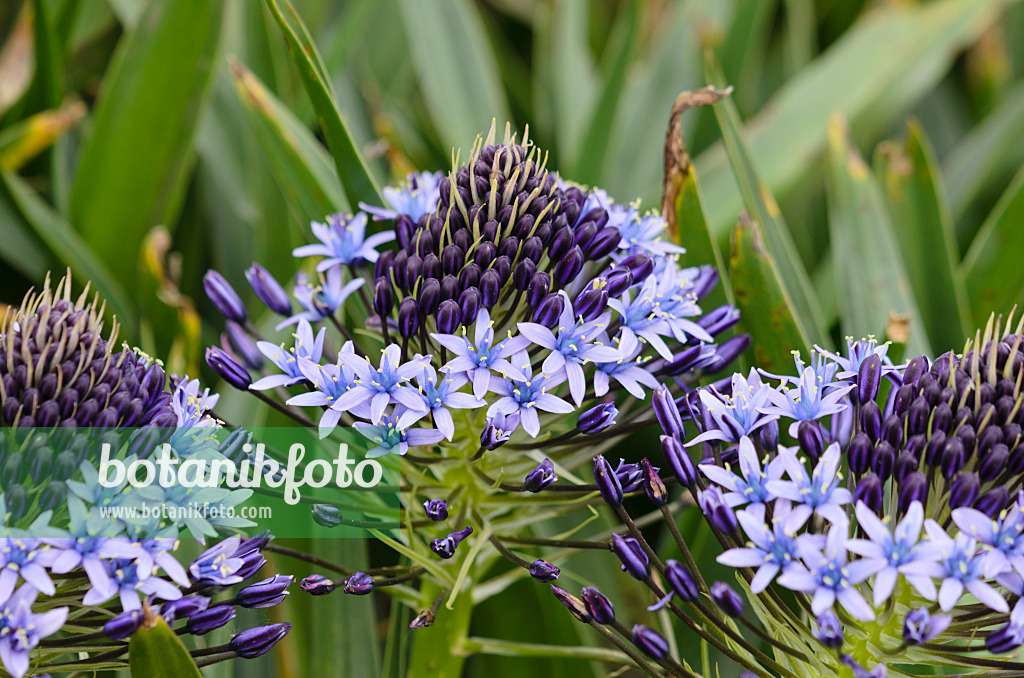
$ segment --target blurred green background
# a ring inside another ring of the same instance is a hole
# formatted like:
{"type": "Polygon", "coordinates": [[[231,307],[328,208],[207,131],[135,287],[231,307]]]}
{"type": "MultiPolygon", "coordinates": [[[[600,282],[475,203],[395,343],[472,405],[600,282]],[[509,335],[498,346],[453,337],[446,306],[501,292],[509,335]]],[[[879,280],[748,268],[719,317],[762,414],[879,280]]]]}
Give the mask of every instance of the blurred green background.
{"type": "MultiPolygon", "coordinates": [[[[70,267],[80,284],[90,279],[123,324],[122,338],[165,360],[173,371],[198,373],[202,347],[216,342],[222,323],[202,295],[201,276],[213,266],[245,293],[244,268],[257,259],[284,281],[295,272],[289,250],[309,239],[308,223],[359,201],[335,168],[353,168],[353,156],[335,142],[345,130],[378,185],[393,183],[413,169],[449,169],[454,149],[465,148],[496,119],[529,131],[564,177],[605,188],[619,200],[661,205],[666,123],[677,94],[709,84],[735,87],[728,101],[684,115],[681,128],[694,166],[671,205],[679,218],[679,236],[693,262],[719,260],[725,282],[718,298],[733,298],[745,314],[741,329],[755,335],[751,360],[768,369],[787,368],[790,349],[835,344],[845,335],[888,334],[912,351],[956,349],[991,312],[1007,312],[1024,294],[1024,6],[1001,0],[654,0],[643,2],[564,0],[293,0],[297,15],[309,30],[323,65],[322,91],[332,94],[344,126],[308,94],[310,62],[288,50],[282,27],[265,4],[256,0],[1,0],[0,22],[0,304],[14,304],[49,271],[70,267]],[[734,229],[743,209],[753,221],[734,229]]],[[[320,607],[298,599],[286,613],[298,627],[282,649],[260,664],[266,675],[402,675],[400,638],[365,600],[335,599],[320,607]]],[[[586,642],[546,599],[520,581],[513,607],[503,597],[481,602],[472,633],[533,643],[586,642]]],[[[548,675],[579,675],[580,661],[483,655],[466,663],[468,675],[502,676],[543,669],[548,675]]],[[[353,542],[332,546],[347,563],[361,556],[353,542]]],[[[286,29],[301,37],[301,26],[282,1],[286,29]]],[[[237,675],[255,675],[249,663],[237,675]]]]}

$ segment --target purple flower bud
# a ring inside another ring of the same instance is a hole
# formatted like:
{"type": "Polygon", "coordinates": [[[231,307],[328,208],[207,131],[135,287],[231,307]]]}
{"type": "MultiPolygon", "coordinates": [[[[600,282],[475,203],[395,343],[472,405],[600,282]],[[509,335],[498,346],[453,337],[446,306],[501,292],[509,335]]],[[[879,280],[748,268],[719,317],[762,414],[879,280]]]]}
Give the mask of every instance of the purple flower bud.
{"type": "Polygon", "coordinates": [[[928,440],[924,449],[924,461],[931,466],[938,466],[941,462],[947,439],[946,434],[941,431],[936,431],[928,440]]]}
{"type": "Polygon", "coordinates": [[[721,531],[728,534],[737,530],[738,522],[735,513],[725,500],[723,495],[718,487],[709,487],[705,490],[698,493],[698,502],[708,521],[721,531]]]}
{"type": "Polygon", "coordinates": [[[595,319],[608,308],[609,295],[606,279],[602,277],[594,280],[577,296],[573,306],[574,313],[586,323],[595,319]]]}
{"type": "Polygon", "coordinates": [[[420,313],[425,316],[435,313],[441,301],[440,284],[436,278],[431,278],[424,281],[419,291],[417,299],[417,303],[420,313]]]}
{"type": "Polygon", "coordinates": [[[618,267],[628,270],[631,275],[633,284],[639,285],[654,272],[655,265],[654,259],[644,254],[634,254],[623,260],[618,267]]]}
{"type": "Polygon", "coordinates": [[[458,302],[461,309],[461,314],[464,319],[475,319],[481,307],[482,300],[479,290],[475,287],[471,287],[464,290],[460,296],[458,302]]]}
{"type": "Polygon", "coordinates": [[[1004,487],[998,486],[990,489],[983,493],[974,504],[974,508],[994,519],[1006,508],[1010,500],[1009,491],[1004,487]]]}
{"type": "Polygon", "coordinates": [[[911,503],[918,501],[924,505],[927,497],[928,489],[928,485],[926,477],[919,471],[914,471],[906,476],[903,483],[899,488],[899,508],[900,512],[905,514],[909,508],[911,503]]]}
{"type": "Polygon", "coordinates": [[[440,302],[437,314],[437,325],[439,333],[450,334],[454,333],[460,324],[461,318],[461,310],[457,302],[450,299],[440,302]]]}
{"type": "Polygon", "coordinates": [[[607,290],[610,298],[618,298],[628,289],[633,285],[633,279],[632,274],[628,270],[621,268],[617,268],[607,273],[607,290]]]}
{"type": "Polygon", "coordinates": [[[487,419],[485,427],[481,434],[481,447],[487,450],[495,450],[509,440],[512,434],[518,428],[520,420],[520,416],[518,412],[510,415],[503,415],[497,414],[487,419]]]}
{"type": "Polygon", "coordinates": [[[582,270],[584,262],[584,256],[582,250],[578,247],[573,247],[564,258],[557,262],[554,271],[554,278],[558,284],[563,285],[575,279],[582,270]]]}
{"type": "Polygon", "coordinates": [[[374,286],[373,308],[376,313],[383,318],[389,316],[394,306],[394,291],[389,280],[383,277],[377,279],[374,286]]]}
{"type": "Polygon", "coordinates": [[[536,272],[536,264],[531,260],[521,260],[517,263],[512,275],[513,285],[517,291],[522,292],[527,291],[531,283],[536,272]]]}
{"type": "Polygon", "coordinates": [[[700,326],[713,336],[720,334],[735,326],[741,317],[738,309],[731,305],[725,304],[700,317],[697,321],[700,326]]]}
{"type": "Polygon", "coordinates": [[[640,463],[642,475],[642,482],[645,493],[652,502],[658,506],[664,506],[667,502],[667,489],[657,472],[657,468],[652,467],[648,459],[644,458],[640,463]]]}
{"type": "Polygon", "coordinates": [[[343,522],[343,516],[340,508],[332,505],[324,504],[314,504],[311,511],[314,522],[322,526],[330,528],[336,527],[343,522]]]}
{"type": "Polygon", "coordinates": [[[716,267],[708,265],[704,265],[699,268],[699,272],[697,277],[693,284],[693,294],[698,301],[704,298],[713,288],[719,282],[719,274],[716,267]]]}
{"type": "Polygon", "coordinates": [[[865,503],[871,510],[877,514],[881,513],[883,505],[883,483],[879,477],[873,472],[869,472],[861,477],[857,482],[854,492],[854,503],[861,502],[865,503]]]}
{"type": "Polygon", "coordinates": [[[573,232],[571,228],[567,226],[558,230],[552,239],[548,252],[549,258],[553,261],[559,261],[573,247],[573,232]]]}
{"type": "Polygon", "coordinates": [[[943,633],[951,622],[952,618],[946,615],[931,615],[926,608],[919,608],[911,611],[905,616],[903,628],[903,641],[909,645],[915,645],[929,642],[943,633]]]}
{"type": "Polygon", "coordinates": [[[684,435],[684,427],[680,413],[668,388],[661,386],[653,392],[652,403],[655,414],[661,427],[665,434],[679,436],[681,439],[684,435]]]}
{"type": "Polygon", "coordinates": [[[908,473],[918,469],[919,465],[919,458],[912,452],[906,449],[899,454],[896,459],[893,474],[899,484],[903,482],[902,481],[908,473]]]}
{"type": "Polygon", "coordinates": [[[227,280],[217,271],[211,269],[204,275],[203,282],[204,290],[211,301],[220,313],[229,319],[243,324],[247,318],[247,311],[241,299],[227,280]]]}
{"type": "Polygon", "coordinates": [[[623,491],[619,480],[604,456],[599,454],[593,459],[593,470],[596,483],[605,502],[614,507],[621,505],[623,497],[623,491]]]}
{"type": "Polygon", "coordinates": [[[355,572],[344,581],[343,592],[352,595],[366,595],[374,590],[374,582],[371,576],[363,572],[355,572]]]}
{"type": "Polygon", "coordinates": [[[646,626],[637,624],[632,628],[632,638],[634,645],[647,655],[657,660],[664,659],[668,654],[668,644],[664,637],[652,629],[646,626]]]}
{"type": "Polygon", "coordinates": [[[710,588],[710,594],[712,599],[725,614],[731,617],[737,617],[742,614],[744,606],[744,602],[741,596],[726,583],[719,581],[715,581],[710,588]]]}
{"type": "Polygon", "coordinates": [[[811,459],[816,461],[821,455],[825,448],[825,436],[818,423],[812,420],[803,420],[798,426],[798,433],[797,437],[801,448],[811,459]]]}
{"type": "Polygon", "coordinates": [[[240,390],[247,390],[253,381],[247,370],[236,362],[222,349],[215,347],[209,347],[206,351],[206,362],[218,375],[234,387],[240,390]]]}
{"type": "Polygon", "coordinates": [[[143,610],[137,609],[127,611],[117,615],[112,618],[105,623],[103,629],[106,636],[114,640],[122,640],[127,638],[133,634],[139,627],[143,620],[143,610]]]}
{"type": "Polygon", "coordinates": [[[454,554],[455,550],[460,543],[473,532],[473,528],[468,525],[462,530],[450,533],[445,537],[432,540],[430,547],[432,551],[442,559],[450,559],[454,554]]]}
{"type": "Polygon", "coordinates": [[[558,579],[560,575],[560,569],[551,563],[543,560],[538,559],[531,563],[529,567],[530,575],[536,580],[543,583],[547,583],[558,579]]]}
{"type": "Polygon", "coordinates": [[[668,466],[672,471],[678,482],[691,489],[697,485],[697,469],[687,451],[683,446],[679,438],[673,435],[660,435],[663,456],[668,466]]]}
{"type": "Polygon", "coordinates": [[[526,296],[527,302],[530,306],[536,308],[545,298],[548,294],[551,287],[551,276],[544,272],[538,272],[533,274],[528,287],[526,296]]]}
{"type": "Polygon", "coordinates": [[[894,413],[898,415],[902,415],[906,413],[916,397],[917,391],[914,386],[907,384],[897,389],[893,403],[894,413]]]}
{"type": "Polygon", "coordinates": [[[664,575],[673,592],[686,602],[690,602],[697,599],[700,591],[697,583],[691,571],[684,564],[672,559],[666,561],[664,575]]]}
{"type": "Polygon", "coordinates": [[[272,311],[282,316],[291,316],[290,298],[285,290],[278,282],[264,267],[257,263],[253,263],[251,267],[245,271],[246,277],[258,299],[272,311]]]}
{"type": "Polygon", "coordinates": [[[875,447],[871,467],[874,472],[884,481],[891,477],[895,461],[895,453],[892,446],[886,440],[880,440],[875,447]]]}
{"type": "Polygon", "coordinates": [[[447,520],[449,514],[446,500],[441,498],[426,500],[423,505],[427,516],[434,521],[443,521],[447,520]]]}
{"type": "Polygon", "coordinates": [[[291,629],[291,623],[279,623],[270,625],[257,627],[242,632],[233,637],[229,643],[229,648],[240,657],[250,659],[261,656],[274,647],[291,629]]]}
{"type": "Polygon", "coordinates": [[[949,404],[942,402],[932,412],[929,433],[934,433],[939,431],[946,432],[952,430],[953,417],[952,410],[949,404]]]}
{"type": "Polygon", "coordinates": [[[619,558],[622,565],[622,569],[639,581],[646,581],[650,575],[650,567],[648,557],[637,540],[631,537],[623,537],[617,534],[613,534],[610,543],[610,548],[619,558]]]}
{"type": "Polygon", "coordinates": [[[860,413],[861,423],[861,428],[873,442],[878,440],[881,436],[882,420],[881,411],[878,405],[873,401],[868,401],[862,404],[860,413]]]}
{"type": "Polygon", "coordinates": [[[581,596],[588,614],[597,622],[601,624],[609,624],[613,622],[615,618],[614,608],[611,602],[597,588],[587,586],[581,590],[581,596]]]}
{"type": "Polygon", "coordinates": [[[999,654],[1011,651],[1019,647],[1024,644],[1024,627],[1011,621],[1010,622],[990,633],[986,638],[985,643],[988,650],[994,654],[999,654]]]}
{"type": "Polygon", "coordinates": [[[958,474],[951,484],[949,492],[949,498],[950,508],[953,509],[972,506],[979,496],[981,487],[981,481],[977,473],[966,472],[958,474]]]}
{"type": "Polygon", "coordinates": [[[869,469],[874,455],[874,446],[870,437],[863,432],[859,432],[852,437],[848,456],[850,468],[857,475],[861,475],[869,469]]]}
{"type": "Polygon", "coordinates": [[[844,638],[842,625],[835,613],[830,610],[827,610],[817,617],[817,621],[818,629],[813,632],[814,637],[826,647],[830,649],[837,649],[843,646],[844,638]]]}
{"type": "Polygon", "coordinates": [[[174,601],[167,601],[161,606],[160,613],[164,620],[169,624],[173,624],[176,620],[188,618],[197,613],[208,609],[210,602],[210,598],[202,596],[186,596],[174,601]]]}
{"type": "Polygon", "coordinates": [[[538,493],[558,480],[554,472],[553,462],[546,457],[541,463],[526,476],[525,482],[525,486],[527,490],[533,493],[538,493]]]}
{"type": "Polygon", "coordinates": [[[1005,472],[1009,459],[1009,451],[1005,444],[997,444],[991,448],[987,454],[982,458],[981,462],[978,466],[978,473],[982,482],[990,482],[995,480],[1005,472]]]}
{"type": "Polygon", "coordinates": [[[238,568],[235,574],[243,580],[247,579],[257,573],[263,566],[266,562],[265,558],[256,548],[243,552],[240,547],[236,552],[234,557],[241,558],[242,563],[238,568]]]}
{"type": "Polygon", "coordinates": [[[642,474],[640,465],[636,463],[626,463],[625,460],[620,458],[620,460],[614,471],[615,475],[624,494],[632,492],[640,487],[642,480],[642,474]]]}
{"type": "Polygon", "coordinates": [[[943,450],[941,461],[941,468],[943,476],[948,480],[953,478],[963,467],[966,459],[966,452],[963,444],[959,438],[953,437],[948,440],[943,450]]]}
{"type": "Polygon", "coordinates": [[[584,623],[588,623],[591,617],[583,601],[564,590],[552,584],[551,589],[556,598],[580,621],[584,623]]]}
{"type": "Polygon", "coordinates": [[[738,334],[719,344],[716,351],[719,359],[719,365],[726,366],[748,349],[752,341],[750,334],[738,334]]]}
{"type": "Polygon", "coordinates": [[[230,605],[217,605],[196,613],[189,617],[185,630],[188,633],[196,635],[204,635],[212,631],[225,625],[234,619],[236,613],[234,607],[230,605]]]}
{"type": "Polygon", "coordinates": [[[618,228],[610,226],[606,226],[597,233],[584,248],[586,256],[589,260],[599,260],[604,258],[617,249],[622,238],[621,234],[618,228]]]}
{"type": "Polygon", "coordinates": [[[260,608],[273,607],[285,599],[289,593],[287,590],[294,580],[293,576],[275,575],[274,576],[243,588],[236,596],[238,604],[246,608],[260,608]]]}
{"type": "Polygon", "coordinates": [[[873,400],[877,397],[881,383],[882,367],[880,358],[876,354],[872,354],[862,361],[858,370],[857,385],[856,391],[859,402],[864,403],[873,400]]]}
{"type": "Polygon", "coordinates": [[[304,591],[313,595],[325,595],[334,591],[336,587],[336,583],[326,576],[319,574],[313,574],[304,578],[300,583],[300,588],[304,591]]]}
{"type": "Polygon", "coordinates": [[[501,287],[503,283],[500,273],[493,268],[484,271],[481,277],[479,286],[481,301],[484,307],[489,308],[493,307],[498,301],[500,294],[501,287]]]}
{"type": "Polygon", "coordinates": [[[558,323],[563,310],[565,302],[563,297],[559,294],[552,293],[546,296],[536,309],[533,315],[533,321],[548,328],[554,328],[558,323]]]}
{"type": "Polygon", "coordinates": [[[263,355],[247,332],[239,324],[229,320],[226,324],[226,331],[222,338],[222,344],[226,337],[228,345],[234,353],[248,369],[260,369],[264,363],[263,355]]]}
{"type": "Polygon", "coordinates": [[[779,440],[779,431],[778,420],[771,420],[759,429],[759,435],[762,446],[766,451],[773,452],[777,451],[779,440]]]}
{"type": "MultiPolygon", "coordinates": [[[[907,412],[906,418],[907,428],[911,435],[926,432],[931,409],[927,401],[923,398],[918,398],[912,403],[907,412]]],[[[887,417],[886,422],[890,421],[887,417]]]]}
{"type": "Polygon", "coordinates": [[[916,384],[917,380],[928,371],[929,365],[928,359],[924,356],[918,356],[909,362],[903,374],[903,384],[908,385],[916,384]]]}
{"type": "Polygon", "coordinates": [[[419,309],[415,299],[410,296],[404,298],[399,307],[398,320],[399,331],[402,336],[406,338],[414,336],[419,327],[419,309]]]}
{"type": "Polygon", "coordinates": [[[618,411],[613,402],[607,402],[594,407],[581,414],[577,423],[577,428],[580,433],[591,435],[599,433],[615,423],[615,419],[618,414],[618,411]]]}

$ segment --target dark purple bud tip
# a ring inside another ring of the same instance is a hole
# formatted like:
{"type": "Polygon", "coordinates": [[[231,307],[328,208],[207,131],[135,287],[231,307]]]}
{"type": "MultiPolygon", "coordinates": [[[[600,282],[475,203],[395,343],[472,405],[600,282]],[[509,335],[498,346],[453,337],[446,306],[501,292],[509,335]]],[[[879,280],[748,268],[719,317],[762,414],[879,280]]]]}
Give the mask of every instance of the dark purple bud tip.
{"type": "Polygon", "coordinates": [[[674,593],[687,602],[695,600],[699,594],[699,587],[691,571],[683,564],[670,558],[666,563],[664,575],[674,593]]]}
{"type": "Polygon", "coordinates": [[[334,591],[337,585],[332,579],[320,574],[313,574],[304,578],[300,583],[300,588],[304,591],[312,595],[325,595],[334,591]]]}
{"type": "Polygon", "coordinates": [[[718,487],[710,487],[698,494],[698,502],[708,521],[719,530],[728,534],[735,532],[738,528],[738,521],[733,510],[728,504],[718,487]]]}
{"type": "Polygon", "coordinates": [[[614,507],[621,505],[623,497],[623,491],[619,480],[607,460],[602,455],[598,455],[594,458],[593,465],[593,470],[596,483],[605,502],[614,507]]]}
{"type": "Polygon", "coordinates": [[[282,316],[291,316],[291,305],[289,295],[273,276],[263,267],[259,263],[254,263],[245,273],[246,277],[258,299],[272,311],[282,316]]]}
{"type": "Polygon", "coordinates": [[[581,622],[588,623],[591,617],[584,603],[580,599],[555,585],[551,585],[552,592],[559,601],[581,622]]]}
{"type": "Polygon", "coordinates": [[[432,520],[438,522],[447,520],[449,514],[446,500],[439,498],[426,500],[423,505],[427,516],[432,520]]]}
{"type": "Polygon", "coordinates": [[[914,501],[918,501],[925,505],[928,491],[928,482],[924,474],[919,471],[915,471],[908,474],[899,489],[899,508],[900,512],[905,514],[914,501]]]}
{"type": "Polygon", "coordinates": [[[227,341],[225,348],[229,347],[236,357],[240,359],[245,368],[256,370],[260,369],[264,363],[263,355],[258,348],[256,344],[242,326],[235,322],[228,320],[226,324],[226,330],[222,338],[222,346],[227,341]]]}
{"type": "Polygon", "coordinates": [[[244,304],[239,296],[227,280],[218,272],[211,269],[204,275],[203,284],[205,292],[218,311],[226,317],[239,323],[244,323],[247,318],[247,312],[244,304]]]}
{"type": "Polygon", "coordinates": [[[247,390],[253,381],[247,370],[236,362],[233,358],[220,348],[212,347],[206,349],[206,362],[218,375],[238,390],[247,390]]]}
{"type": "Polygon", "coordinates": [[[267,652],[291,630],[291,623],[278,623],[254,628],[242,632],[233,637],[229,643],[229,648],[240,657],[249,659],[261,656],[267,652]]]}
{"type": "Polygon", "coordinates": [[[557,580],[560,575],[560,568],[549,562],[539,559],[530,564],[529,569],[531,576],[539,582],[546,583],[557,580]]]}
{"type": "Polygon", "coordinates": [[[662,429],[666,435],[674,435],[682,438],[684,434],[683,420],[668,387],[662,386],[654,391],[652,398],[652,403],[655,414],[662,429]]]}
{"type": "Polygon", "coordinates": [[[343,520],[341,509],[335,506],[326,504],[314,504],[311,510],[314,522],[325,527],[332,528],[341,524],[343,520]]]}
{"type": "Polygon", "coordinates": [[[657,660],[664,659],[668,654],[668,644],[665,638],[649,627],[642,625],[635,625],[632,630],[632,640],[635,646],[649,656],[657,660]]]}
{"type": "Polygon", "coordinates": [[[613,534],[610,543],[610,549],[618,556],[623,570],[639,581],[646,581],[650,575],[650,567],[648,557],[637,540],[632,537],[623,537],[617,534],[613,534]]]}
{"type": "Polygon", "coordinates": [[[744,607],[744,602],[742,597],[730,586],[726,582],[716,581],[710,586],[710,594],[712,599],[721,610],[727,615],[731,617],[737,617],[742,614],[744,607]]]}
{"type": "Polygon", "coordinates": [[[430,547],[433,552],[439,557],[443,559],[450,559],[454,554],[455,550],[460,543],[473,532],[473,528],[467,525],[463,530],[453,532],[445,537],[432,540],[430,547]]]}
{"type": "Polygon", "coordinates": [[[862,501],[876,514],[880,514],[883,506],[883,483],[877,474],[870,472],[859,479],[854,490],[854,497],[855,503],[862,501]]]}
{"type": "Polygon", "coordinates": [[[594,407],[581,414],[577,423],[577,427],[580,432],[587,435],[591,435],[599,433],[615,423],[615,419],[619,412],[612,401],[594,407]]]}
{"type": "Polygon", "coordinates": [[[717,354],[719,360],[717,366],[724,366],[729,364],[747,350],[750,346],[752,342],[752,337],[745,333],[736,335],[718,345],[717,354]]]}
{"type": "Polygon", "coordinates": [[[143,620],[143,609],[137,609],[124,612],[115,616],[105,623],[103,629],[106,636],[115,640],[122,640],[127,638],[133,634],[139,627],[143,620]]]}
{"type": "Polygon", "coordinates": [[[640,461],[642,480],[642,485],[647,496],[656,506],[664,506],[667,502],[667,490],[664,483],[658,474],[656,469],[652,466],[646,457],[640,461]]]}
{"type": "Polygon", "coordinates": [[[382,317],[390,316],[394,303],[394,292],[390,281],[383,277],[376,280],[374,288],[373,307],[375,312],[382,317]]]}
{"type": "Polygon", "coordinates": [[[801,449],[813,460],[817,460],[823,453],[825,446],[825,439],[823,431],[817,422],[812,420],[805,420],[800,422],[798,429],[798,439],[801,449]]]}
{"type": "Polygon", "coordinates": [[[160,613],[163,618],[168,624],[172,624],[177,620],[188,618],[197,613],[206,610],[210,604],[210,598],[202,596],[186,596],[174,601],[165,602],[161,607],[160,613]]]}
{"type": "Polygon", "coordinates": [[[436,321],[439,333],[450,334],[454,333],[460,324],[461,318],[461,310],[457,302],[450,299],[441,302],[438,308],[436,321]]]}
{"type": "Polygon", "coordinates": [[[909,645],[915,645],[929,642],[943,633],[952,621],[952,617],[945,615],[931,615],[925,607],[912,610],[905,616],[903,628],[903,640],[909,645]]]}
{"type": "Polygon", "coordinates": [[[275,606],[282,601],[288,594],[287,588],[295,581],[292,576],[277,575],[243,588],[236,596],[237,604],[247,608],[263,608],[275,606]]]}
{"type": "Polygon", "coordinates": [[[560,295],[553,293],[547,295],[540,303],[537,307],[533,315],[533,321],[548,328],[553,328],[556,326],[564,308],[565,299],[560,295]]]}
{"type": "Polygon", "coordinates": [[[837,649],[843,646],[844,636],[842,624],[833,611],[827,610],[817,617],[818,629],[813,632],[814,637],[826,647],[830,649],[837,649]]]}
{"type": "Polygon", "coordinates": [[[525,477],[525,488],[532,493],[537,493],[550,486],[558,479],[554,472],[553,462],[547,458],[542,462],[525,477]]]}
{"type": "Polygon", "coordinates": [[[588,613],[596,622],[603,624],[609,624],[613,622],[615,618],[614,608],[611,602],[597,588],[587,586],[581,590],[581,596],[588,613]]]}
{"type": "Polygon", "coordinates": [[[234,606],[228,605],[216,605],[205,610],[194,614],[189,618],[185,628],[186,632],[195,635],[204,635],[212,631],[225,625],[234,619],[236,612],[234,606]]]}
{"type": "Polygon", "coordinates": [[[693,489],[697,483],[697,467],[677,436],[671,435],[660,435],[663,456],[668,466],[672,471],[678,481],[687,488],[693,489]]]}
{"type": "Polygon", "coordinates": [[[366,595],[373,591],[374,587],[374,582],[371,576],[362,572],[356,572],[348,577],[344,583],[343,592],[352,595],[366,595]]]}
{"type": "Polygon", "coordinates": [[[949,496],[950,508],[953,509],[972,506],[979,496],[981,489],[981,480],[978,474],[970,472],[958,474],[950,486],[949,496]]]}
{"type": "Polygon", "coordinates": [[[878,395],[881,381],[882,369],[881,359],[876,354],[872,354],[861,362],[858,373],[857,386],[857,395],[860,403],[862,403],[874,400],[878,395]]]}
{"type": "Polygon", "coordinates": [[[419,309],[415,300],[411,297],[405,297],[399,306],[398,321],[399,331],[402,336],[406,338],[413,336],[419,328],[419,309]]]}

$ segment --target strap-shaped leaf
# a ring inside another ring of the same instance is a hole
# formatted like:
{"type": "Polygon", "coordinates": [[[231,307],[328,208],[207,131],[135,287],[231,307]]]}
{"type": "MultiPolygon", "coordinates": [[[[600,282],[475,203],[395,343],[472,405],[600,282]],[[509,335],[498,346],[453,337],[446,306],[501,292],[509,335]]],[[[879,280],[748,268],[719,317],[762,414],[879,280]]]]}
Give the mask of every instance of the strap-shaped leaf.
{"type": "Polygon", "coordinates": [[[144,622],[132,636],[129,642],[129,664],[132,678],[201,678],[200,672],[191,656],[177,635],[157,613],[151,609],[147,609],[144,622]]]}

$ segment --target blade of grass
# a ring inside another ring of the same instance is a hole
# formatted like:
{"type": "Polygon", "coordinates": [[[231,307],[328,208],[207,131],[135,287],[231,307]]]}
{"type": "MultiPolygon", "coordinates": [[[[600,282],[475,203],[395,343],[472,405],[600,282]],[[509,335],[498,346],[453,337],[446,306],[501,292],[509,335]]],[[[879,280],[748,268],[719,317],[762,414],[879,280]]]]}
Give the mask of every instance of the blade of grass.
{"type": "Polygon", "coordinates": [[[281,29],[299,73],[303,85],[310,99],[334,160],[339,177],[349,203],[354,205],[363,202],[374,205],[384,205],[380,191],[357,148],[340,114],[331,81],[309,32],[288,0],[266,0],[267,5],[281,29]]]}
{"type": "Polygon", "coordinates": [[[486,133],[492,120],[511,121],[494,56],[486,40],[486,32],[475,5],[467,0],[397,0],[409,45],[413,67],[419,79],[420,88],[444,147],[468,148],[478,133],[486,133]]]}
{"type": "Polygon", "coordinates": [[[848,139],[849,130],[838,112],[829,124],[829,223],[836,275],[837,297],[842,329],[846,336],[861,337],[868,335],[883,336],[893,315],[909,317],[911,334],[908,343],[911,355],[929,352],[929,344],[920,313],[917,309],[899,246],[879,191],[868,168],[848,139]]]}
{"type": "Polygon", "coordinates": [[[137,251],[145,233],[154,225],[173,223],[181,205],[192,156],[190,145],[208,88],[219,37],[224,4],[218,0],[152,0],[137,28],[121,42],[104,83],[105,87],[93,115],[92,134],[82,150],[71,192],[71,222],[119,280],[131,280],[134,274],[137,261],[124,253],[137,251]]]}
{"type": "Polygon", "coordinates": [[[1024,168],[1016,176],[986,220],[964,258],[962,269],[973,311],[973,322],[981,327],[990,312],[1007,312],[1015,304],[1019,305],[1024,287],[1024,268],[1020,264],[1020,254],[1024,249],[1024,168]]]}
{"type": "Polygon", "coordinates": [[[942,179],[939,174],[934,152],[919,123],[912,121],[908,124],[906,139],[903,143],[888,143],[880,146],[875,165],[878,185],[882,188],[895,235],[899,243],[908,276],[932,346],[952,347],[959,344],[967,334],[970,323],[964,283],[960,276],[952,223],[942,179]]]}

